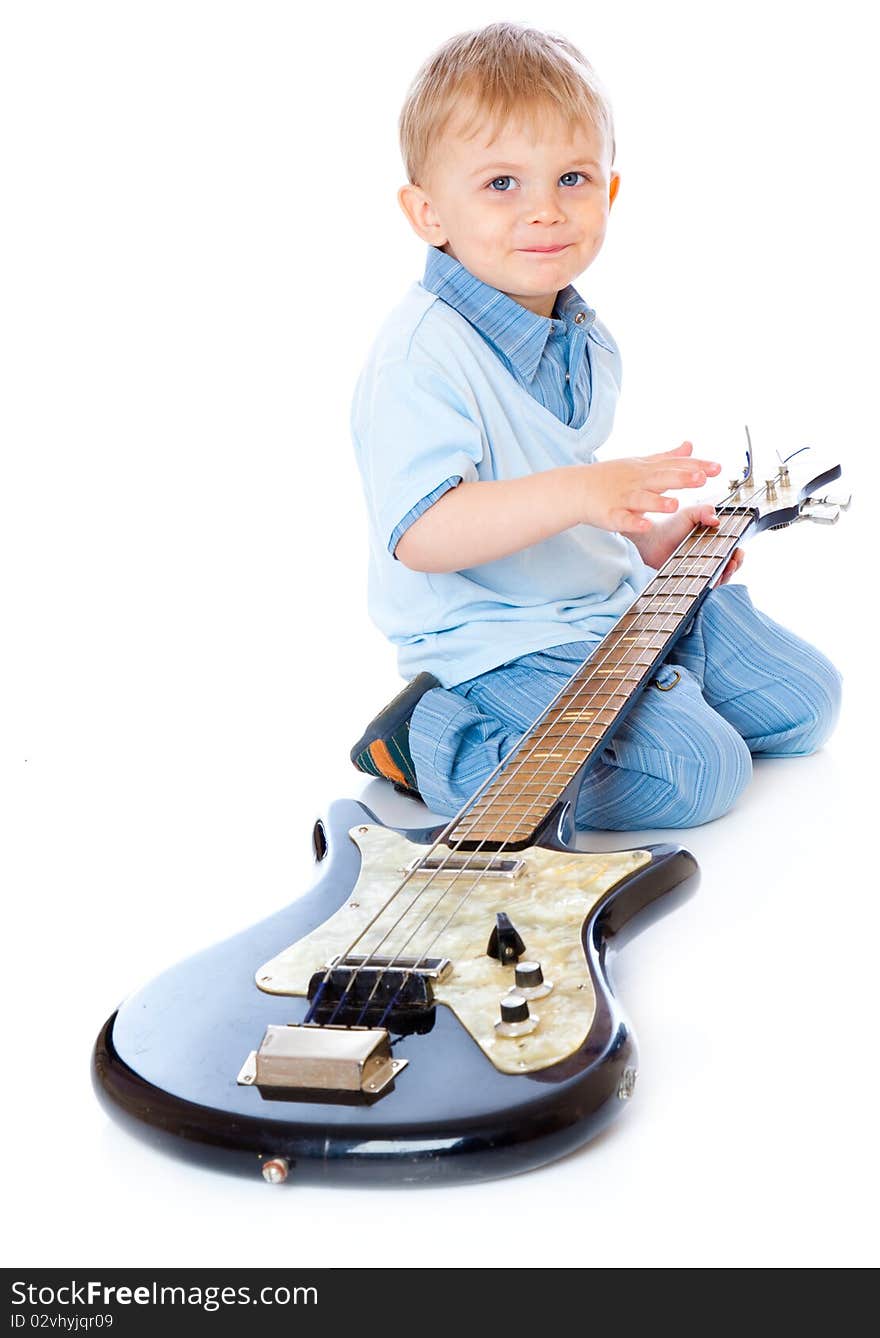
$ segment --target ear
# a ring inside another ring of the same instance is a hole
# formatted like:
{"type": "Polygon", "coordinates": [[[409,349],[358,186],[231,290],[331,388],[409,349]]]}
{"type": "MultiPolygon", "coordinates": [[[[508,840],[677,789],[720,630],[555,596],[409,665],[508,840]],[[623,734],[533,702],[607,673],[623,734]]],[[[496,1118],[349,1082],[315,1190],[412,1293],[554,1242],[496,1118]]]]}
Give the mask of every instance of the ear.
{"type": "Polygon", "coordinates": [[[613,204],[618,192],[620,181],[620,174],[612,171],[609,188],[609,211],[613,204]]]}
{"type": "Polygon", "coordinates": [[[418,236],[424,241],[439,248],[446,242],[447,238],[431,200],[422,188],[411,183],[407,183],[398,190],[397,199],[411,226],[418,236]]]}

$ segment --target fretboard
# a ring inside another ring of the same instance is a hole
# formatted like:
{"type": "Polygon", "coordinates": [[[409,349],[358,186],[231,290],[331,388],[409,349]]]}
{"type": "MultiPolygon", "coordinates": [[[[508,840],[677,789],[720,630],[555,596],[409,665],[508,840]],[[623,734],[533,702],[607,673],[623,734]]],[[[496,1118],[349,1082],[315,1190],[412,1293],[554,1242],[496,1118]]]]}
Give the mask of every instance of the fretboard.
{"type": "Polygon", "coordinates": [[[451,829],[446,841],[456,846],[528,844],[585,763],[607,743],[623,714],[656,668],[756,516],[749,508],[719,508],[719,527],[696,527],[522,738],[492,778],[451,829]]]}

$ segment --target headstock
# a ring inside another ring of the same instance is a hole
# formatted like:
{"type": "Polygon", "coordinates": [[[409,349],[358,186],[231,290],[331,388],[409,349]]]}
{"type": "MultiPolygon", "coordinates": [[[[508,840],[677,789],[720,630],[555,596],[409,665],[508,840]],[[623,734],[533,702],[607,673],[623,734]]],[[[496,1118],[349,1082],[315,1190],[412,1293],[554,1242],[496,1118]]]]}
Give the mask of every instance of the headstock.
{"type": "Polygon", "coordinates": [[[750,532],[756,533],[766,529],[779,529],[801,521],[811,521],[824,524],[835,524],[841,512],[849,508],[851,497],[836,498],[824,493],[825,486],[839,478],[842,472],[841,465],[818,467],[810,447],[799,448],[784,459],[777,454],[777,464],[772,474],[756,480],[753,469],[753,457],[749,430],[746,426],[747,445],[745,466],[740,478],[730,480],[728,494],[715,508],[720,513],[729,508],[747,508],[755,512],[755,520],[750,532]]]}

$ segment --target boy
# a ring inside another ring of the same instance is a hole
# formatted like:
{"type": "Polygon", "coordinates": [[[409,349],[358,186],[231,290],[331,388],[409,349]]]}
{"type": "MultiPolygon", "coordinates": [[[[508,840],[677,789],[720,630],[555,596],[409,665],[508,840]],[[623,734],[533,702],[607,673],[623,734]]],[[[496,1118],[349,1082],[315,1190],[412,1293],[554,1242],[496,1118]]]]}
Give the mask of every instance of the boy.
{"type": "MultiPolygon", "coordinates": [[[[696,523],[717,524],[713,506],[680,507],[668,491],[700,486],[721,471],[719,463],[694,457],[691,444],[636,459],[595,462],[595,452],[609,436],[620,385],[620,354],[614,339],[573,285],[601,248],[618,185],[611,107],[590,65],[567,40],[508,22],[451,38],[421,67],[399,118],[408,181],[397,196],[410,224],[429,249],[425,271],[384,322],[357,383],[350,420],[370,518],[369,604],[372,618],[397,646],[399,669],[406,679],[427,670],[438,682],[421,696],[394,742],[427,806],[443,816],[456,814],[560,690],[696,523]]],[[[575,808],[577,828],[628,830],[696,825],[728,811],[751,776],[751,756],[807,754],[828,738],[839,712],[841,677],[826,657],[755,609],[744,586],[726,584],[743,559],[740,550],[599,758],[586,768],[575,808]]]]}

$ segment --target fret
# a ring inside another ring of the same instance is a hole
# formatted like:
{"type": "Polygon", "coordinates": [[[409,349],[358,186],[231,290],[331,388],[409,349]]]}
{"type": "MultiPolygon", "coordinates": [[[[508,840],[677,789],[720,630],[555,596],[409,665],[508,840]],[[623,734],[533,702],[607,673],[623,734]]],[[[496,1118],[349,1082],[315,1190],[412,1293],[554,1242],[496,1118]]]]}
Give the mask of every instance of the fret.
{"type": "Polygon", "coordinates": [[[552,769],[555,775],[571,766],[574,771],[580,763],[573,759],[570,751],[563,749],[552,750],[539,748],[531,752],[529,759],[530,764],[549,762],[559,764],[552,769]]]}
{"type": "Polygon", "coordinates": [[[596,673],[606,663],[633,665],[644,662],[649,662],[655,653],[655,646],[645,647],[608,643],[594,653],[594,657],[587,664],[584,671],[587,675],[596,673]]]}
{"type": "Polygon", "coordinates": [[[675,612],[679,605],[687,602],[688,596],[686,591],[671,588],[663,591],[651,589],[650,585],[640,597],[635,606],[636,611],[642,621],[647,617],[655,616],[662,616],[670,612],[675,612]]]}
{"type": "MultiPolygon", "coordinates": [[[[554,783],[568,772],[572,774],[579,768],[599,740],[591,739],[582,744],[572,743],[567,739],[554,750],[543,749],[540,756],[534,754],[515,768],[517,791],[528,789],[531,786],[541,786],[550,782],[554,783]]],[[[502,773],[486,792],[487,796],[503,784],[505,778],[502,773]]]]}
{"type": "Polygon", "coordinates": [[[670,622],[670,617],[685,612],[693,601],[692,597],[686,592],[670,593],[663,596],[653,596],[651,605],[639,611],[646,616],[662,619],[661,626],[664,631],[672,631],[677,624],[670,622]]]}
{"type": "Polygon", "coordinates": [[[508,796],[501,795],[495,803],[471,811],[464,815],[462,822],[455,830],[456,835],[464,829],[463,824],[479,823],[485,825],[491,821],[502,823],[520,821],[524,814],[532,812],[544,815],[559,795],[548,788],[545,792],[536,791],[532,796],[521,799],[512,795],[508,796]]]}
{"type": "Polygon", "coordinates": [[[724,555],[715,559],[710,553],[702,553],[699,557],[687,558],[679,558],[674,567],[670,567],[674,579],[691,575],[710,575],[724,559],[724,555]]]}
{"type": "MultiPolygon", "coordinates": [[[[509,802],[500,802],[487,808],[466,814],[463,823],[476,825],[477,821],[486,826],[489,821],[508,822],[519,822],[528,814],[544,815],[551,803],[557,796],[548,791],[544,793],[536,793],[531,799],[517,800],[511,798],[509,802]]],[[[458,827],[455,834],[459,834],[458,827]]]]}
{"type": "MultiPolygon", "coordinates": [[[[540,748],[521,759],[511,759],[511,764],[517,773],[517,789],[531,783],[545,783],[550,777],[559,775],[565,770],[576,770],[597,740],[590,740],[582,746],[566,740],[555,748],[540,748]]],[[[504,783],[505,775],[500,773],[486,794],[504,783]]]]}
{"type": "Polygon", "coordinates": [[[702,557],[683,558],[676,564],[673,579],[688,577],[700,577],[712,575],[722,559],[718,558],[701,556],[702,557]]]}
{"type": "Polygon", "coordinates": [[[647,647],[622,647],[611,652],[617,655],[617,662],[635,667],[642,665],[649,664],[655,656],[663,641],[658,637],[658,643],[647,647]]]}
{"type": "Polygon", "coordinates": [[[669,579],[671,587],[660,592],[662,598],[682,596],[700,592],[705,582],[699,577],[693,577],[683,573],[676,574],[671,573],[669,579]]]}
{"type": "Polygon", "coordinates": [[[653,648],[656,639],[654,634],[649,631],[646,630],[630,635],[621,636],[617,638],[618,644],[625,645],[634,649],[641,647],[646,647],[653,648]]]}
{"type": "Polygon", "coordinates": [[[495,789],[494,785],[468,812],[464,817],[469,818],[472,813],[482,815],[491,810],[500,814],[509,807],[513,809],[518,805],[544,805],[549,799],[555,799],[565,784],[557,785],[558,778],[551,780],[549,777],[540,783],[536,780],[521,787],[518,778],[516,782],[511,782],[509,789],[495,789]]]}
{"type": "Polygon", "coordinates": [[[591,672],[593,677],[600,680],[617,679],[625,679],[629,676],[628,667],[622,664],[608,663],[600,663],[593,667],[591,672]]]}
{"type": "Polygon", "coordinates": [[[456,827],[454,835],[456,841],[471,839],[478,830],[485,838],[497,840],[505,839],[513,828],[531,827],[532,831],[549,810],[556,797],[545,797],[531,805],[521,807],[516,810],[499,809],[497,814],[480,814],[472,822],[468,816],[463,823],[456,827]]]}
{"type": "Polygon", "coordinates": [[[699,552],[686,552],[683,556],[690,557],[712,557],[721,558],[727,554],[736,536],[731,536],[728,538],[720,537],[710,542],[700,546],[699,552]]]}
{"type": "Polygon", "coordinates": [[[536,815],[526,815],[523,819],[505,826],[489,824],[474,826],[460,836],[460,841],[474,843],[493,842],[503,845],[508,845],[514,842],[527,842],[540,822],[540,817],[536,815]]]}
{"type": "Polygon", "coordinates": [[[548,793],[528,803],[506,806],[499,805],[495,810],[482,811],[473,815],[467,814],[454,830],[454,840],[467,840],[478,827],[483,833],[495,832],[493,839],[500,839],[513,828],[531,823],[533,829],[548,812],[558,796],[548,793]]]}
{"type": "Polygon", "coordinates": [[[572,756],[565,765],[552,765],[546,772],[533,772],[527,775],[517,772],[511,777],[500,774],[469,811],[480,813],[492,809],[499,812],[519,802],[544,802],[549,798],[555,798],[583,765],[591,750],[586,748],[581,756],[572,756]]]}
{"type": "Polygon", "coordinates": [[[582,706],[589,709],[602,710],[612,705],[617,701],[625,700],[629,694],[619,688],[611,690],[608,684],[595,684],[586,678],[580,685],[576,696],[566,702],[566,709],[578,709],[582,706]]]}
{"type": "MultiPolygon", "coordinates": [[[[587,731],[569,725],[556,727],[541,736],[541,742],[553,749],[563,748],[566,753],[583,755],[588,749],[602,738],[613,717],[606,723],[587,731]]],[[[538,754],[529,752],[522,760],[534,760],[538,754]]]]}
{"type": "Polygon", "coordinates": [[[541,739],[549,741],[558,740],[563,737],[573,740],[580,738],[599,738],[617,714],[617,710],[607,707],[597,720],[595,712],[589,712],[590,719],[576,717],[548,724],[541,732],[541,739]]]}
{"type": "Polygon", "coordinates": [[[523,820],[503,828],[491,825],[474,827],[460,837],[463,842],[468,842],[475,845],[491,842],[504,846],[508,846],[515,842],[527,843],[531,835],[539,824],[540,819],[528,817],[523,820]]]}

